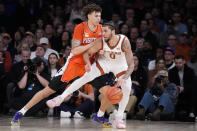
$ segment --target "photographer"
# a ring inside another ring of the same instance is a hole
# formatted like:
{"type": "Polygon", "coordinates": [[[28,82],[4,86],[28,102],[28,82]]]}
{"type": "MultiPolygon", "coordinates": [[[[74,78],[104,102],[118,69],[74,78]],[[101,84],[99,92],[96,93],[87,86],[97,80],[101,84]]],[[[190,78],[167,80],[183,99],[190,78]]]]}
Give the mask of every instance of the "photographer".
{"type": "Polygon", "coordinates": [[[92,85],[88,84],[86,84],[83,86],[78,90],[74,92],[70,95],[64,99],[64,104],[63,102],[60,106],[61,110],[61,117],[66,117],[83,118],[89,118],[93,111],[94,105],[94,91],[92,85]]]}
{"type": "Polygon", "coordinates": [[[175,84],[168,81],[168,73],[166,70],[162,70],[158,72],[155,78],[155,81],[153,87],[148,90],[144,95],[139,105],[139,111],[136,115],[137,119],[144,120],[145,118],[145,112],[147,111],[150,113],[148,117],[152,120],[160,120],[160,118],[163,119],[172,119],[171,115],[172,116],[174,116],[174,112],[176,103],[177,103],[177,99],[179,92],[179,91],[175,84]]]}
{"type": "MultiPolygon", "coordinates": [[[[11,81],[10,82],[7,87],[7,91],[8,101],[10,108],[17,110],[24,106],[33,96],[36,93],[45,87],[49,83],[50,77],[49,75],[43,72],[45,65],[44,61],[40,58],[35,58],[33,61],[29,60],[30,56],[30,49],[26,48],[21,51],[22,61],[18,62],[19,63],[14,64],[11,70],[9,77],[11,81]]],[[[45,100],[42,101],[29,111],[29,115],[35,115],[41,108],[42,110],[45,105],[45,100]]]]}

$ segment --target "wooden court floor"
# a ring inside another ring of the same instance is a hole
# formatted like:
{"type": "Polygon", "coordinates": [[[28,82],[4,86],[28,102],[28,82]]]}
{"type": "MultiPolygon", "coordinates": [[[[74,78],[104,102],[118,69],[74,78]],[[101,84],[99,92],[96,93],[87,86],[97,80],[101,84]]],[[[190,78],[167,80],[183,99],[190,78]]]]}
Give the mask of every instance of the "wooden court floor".
{"type": "Polygon", "coordinates": [[[21,126],[13,126],[15,127],[10,126],[10,123],[11,117],[4,116],[0,116],[0,131],[197,131],[197,123],[189,123],[166,121],[155,122],[151,121],[146,121],[130,120],[126,120],[127,126],[127,128],[125,129],[106,128],[102,128],[102,126],[89,119],[84,120],[80,119],[58,118],[48,117],[43,118],[29,117],[25,117],[22,119],[21,126]]]}

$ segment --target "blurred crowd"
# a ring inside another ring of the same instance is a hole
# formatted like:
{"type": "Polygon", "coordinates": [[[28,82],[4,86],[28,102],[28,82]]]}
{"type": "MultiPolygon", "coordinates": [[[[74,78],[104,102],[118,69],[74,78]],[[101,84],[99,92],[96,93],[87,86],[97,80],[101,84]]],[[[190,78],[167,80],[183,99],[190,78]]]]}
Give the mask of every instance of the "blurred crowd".
{"type": "MultiPolygon", "coordinates": [[[[134,70],[131,76],[134,93],[131,97],[125,112],[128,118],[133,118],[141,120],[149,119],[154,120],[171,120],[194,121],[197,114],[197,105],[195,101],[197,92],[197,18],[195,17],[197,5],[197,1],[193,0],[52,0],[48,1],[40,0],[12,0],[0,1],[0,112],[3,114],[13,113],[25,105],[33,96],[37,92],[44,88],[55,74],[65,63],[70,52],[72,36],[75,26],[85,20],[86,20],[81,13],[83,6],[90,2],[94,2],[102,7],[102,22],[106,21],[110,21],[116,28],[117,33],[126,35],[129,38],[134,56],[134,70]]],[[[92,94],[94,94],[93,87],[88,84],[81,88],[76,97],[69,97],[63,105],[55,110],[50,110],[46,107],[45,103],[47,99],[42,101],[28,112],[29,116],[42,114],[55,115],[59,113],[55,113],[61,111],[60,115],[63,117],[89,117],[94,110],[91,110],[99,103],[97,99],[92,98],[92,94]],[[83,97],[88,94],[90,97],[83,97]]],[[[114,105],[107,110],[107,115],[114,113],[118,105],[114,105]]]]}

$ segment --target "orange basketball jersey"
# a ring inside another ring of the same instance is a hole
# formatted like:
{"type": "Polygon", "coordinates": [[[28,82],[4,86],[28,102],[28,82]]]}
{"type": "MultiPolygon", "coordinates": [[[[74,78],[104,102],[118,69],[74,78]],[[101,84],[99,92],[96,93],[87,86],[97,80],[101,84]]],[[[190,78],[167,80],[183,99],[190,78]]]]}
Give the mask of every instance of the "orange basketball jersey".
{"type": "MultiPolygon", "coordinates": [[[[97,39],[102,37],[102,26],[99,24],[95,30],[96,31],[91,31],[88,26],[88,23],[86,22],[82,22],[82,23],[76,26],[74,31],[73,38],[75,40],[79,40],[81,41],[81,45],[85,45],[89,44],[93,42],[97,39]]],[[[63,74],[61,81],[66,82],[64,81],[68,82],[78,76],[80,77],[83,76],[86,71],[85,70],[85,64],[86,64],[83,58],[83,54],[79,54],[79,55],[74,56],[71,58],[67,67],[63,74]]],[[[91,62],[93,62],[93,59],[91,59],[91,62]]]]}

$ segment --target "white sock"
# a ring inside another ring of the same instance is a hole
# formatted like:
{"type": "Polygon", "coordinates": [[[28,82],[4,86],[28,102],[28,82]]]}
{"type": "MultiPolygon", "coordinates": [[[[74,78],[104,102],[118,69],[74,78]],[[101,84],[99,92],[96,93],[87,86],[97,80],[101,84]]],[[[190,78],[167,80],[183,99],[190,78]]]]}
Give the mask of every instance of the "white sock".
{"type": "Polygon", "coordinates": [[[100,117],[104,116],[104,112],[99,109],[98,113],[97,114],[98,117],[100,117]]]}
{"type": "Polygon", "coordinates": [[[24,107],[20,110],[18,111],[23,114],[24,116],[25,114],[28,110],[24,107]]]}
{"type": "Polygon", "coordinates": [[[116,113],[116,118],[121,119],[123,119],[123,114],[128,103],[130,94],[131,87],[128,86],[124,86],[123,84],[122,89],[123,93],[123,97],[119,104],[119,106],[117,114],[116,113]]]}

